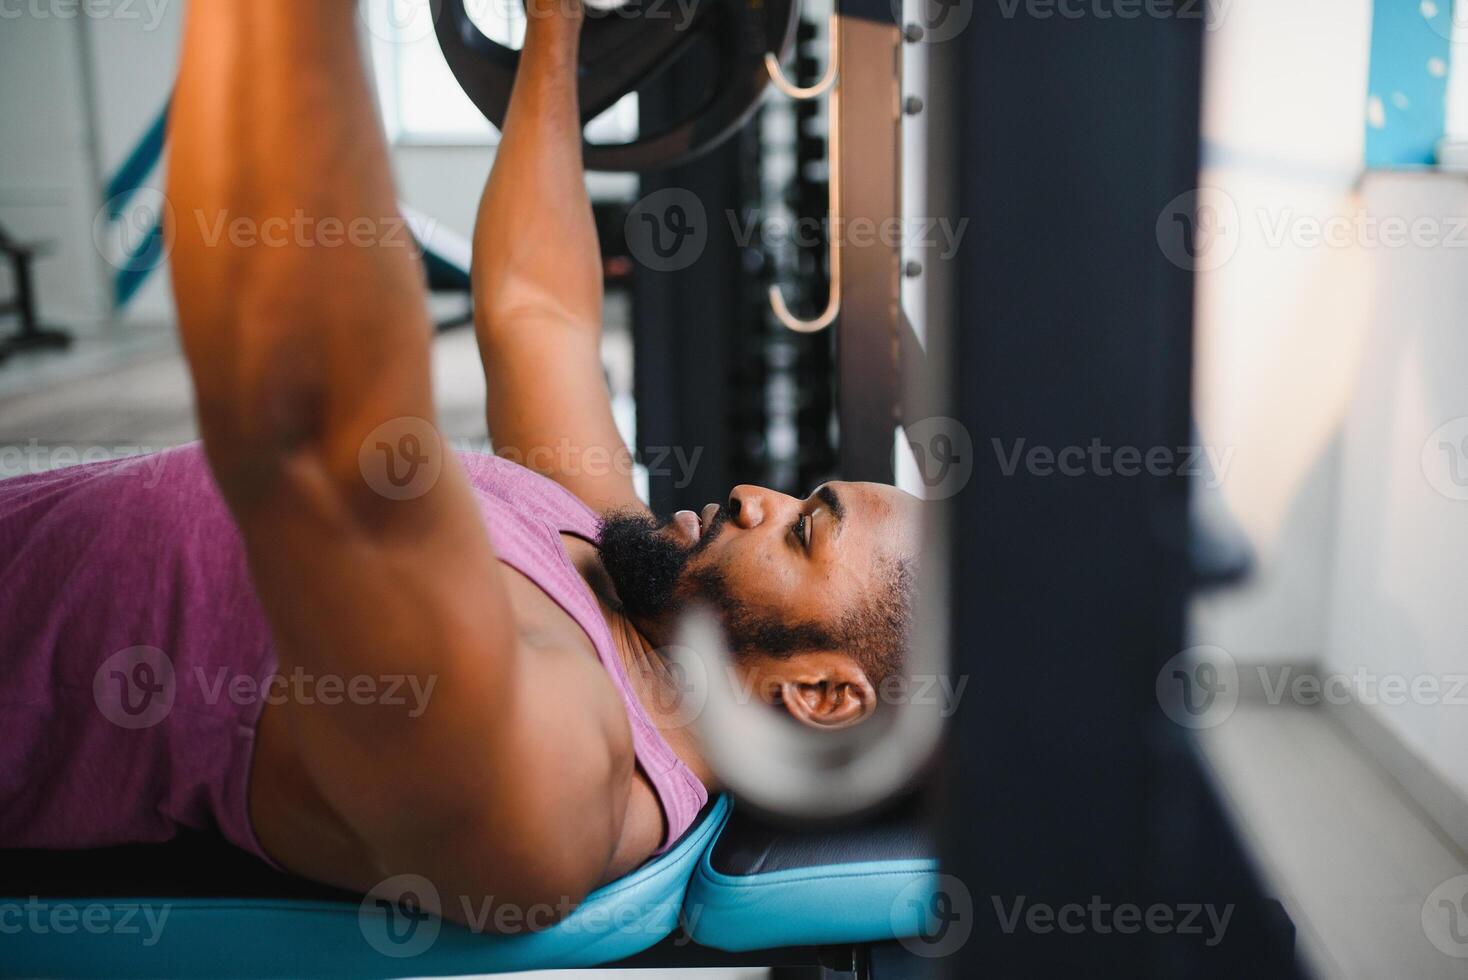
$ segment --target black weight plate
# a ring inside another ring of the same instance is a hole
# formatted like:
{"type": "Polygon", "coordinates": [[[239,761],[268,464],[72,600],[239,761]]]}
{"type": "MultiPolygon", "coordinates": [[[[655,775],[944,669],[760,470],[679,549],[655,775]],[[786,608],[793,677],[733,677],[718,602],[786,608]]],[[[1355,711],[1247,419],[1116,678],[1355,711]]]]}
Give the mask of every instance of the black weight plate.
{"type": "MultiPolygon", "coordinates": [[[[588,11],[581,42],[578,82],[582,121],[587,122],[685,56],[703,39],[700,52],[712,49],[716,60],[712,90],[697,106],[667,126],[624,144],[584,144],[585,165],[594,170],[647,171],[688,161],[729,138],[753,113],[768,81],[763,55],[768,51],[783,57],[792,43],[798,21],[797,0],[695,0],[691,5],[675,6],[672,0],[632,0],[633,5],[616,11],[588,11]]],[[[520,52],[489,40],[472,21],[463,0],[434,0],[433,12],[437,37],[449,66],[470,99],[497,128],[504,122],[520,52]]]]}

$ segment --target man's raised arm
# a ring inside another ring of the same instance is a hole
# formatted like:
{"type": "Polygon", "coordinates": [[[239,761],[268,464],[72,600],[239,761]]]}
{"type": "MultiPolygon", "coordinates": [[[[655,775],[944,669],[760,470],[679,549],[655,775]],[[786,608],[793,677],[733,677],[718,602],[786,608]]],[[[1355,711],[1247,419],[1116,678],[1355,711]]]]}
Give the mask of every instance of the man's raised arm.
{"type": "Polygon", "coordinates": [[[529,0],[527,35],[494,166],[480,206],[475,235],[473,269],[477,332],[488,385],[488,424],[495,451],[557,480],[597,511],[612,507],[641,507],[631,479],[631,455],[616,429],[601,366],[602,270],[600,252],[584,178],[575,66],[582,17],[578,0],[529,0]]]}
{"type": "Polygon", "coordinates": [[[252,578],[272,628],[283,675],[299,669],[314,677],[411,677],[434,692],[418,718],[403,705],[289,700],[281,706],[293,748],[318,791],[373,858],[360,880],[336,883],[366,887],[385,875],[408,872],[428,876],[445,896],[498,890],[523,902],[577,896],[600,881],[619,825],[606,712],[554,711],[542,705],[601,703],[596,669],[580,670],[581,655],[523,657],[509,596],[465,476],[435,432],[428,366],[429,332],[421,267],[398,216],[384,143],[356,44],[355,0],[196,0],[190,6],[172,128],[168,191],[178,223],[172,277],[207,455],[243,535],[252,578]],[[605,827],[567,812],[604,805],[605,827]],[[557,698],[540,697],[546,671],[554,671],[557,698]],[[587,797],[569,802],[568,785],[587,797]],[[554,726],[556,741],[537,735],[554,726]]]}

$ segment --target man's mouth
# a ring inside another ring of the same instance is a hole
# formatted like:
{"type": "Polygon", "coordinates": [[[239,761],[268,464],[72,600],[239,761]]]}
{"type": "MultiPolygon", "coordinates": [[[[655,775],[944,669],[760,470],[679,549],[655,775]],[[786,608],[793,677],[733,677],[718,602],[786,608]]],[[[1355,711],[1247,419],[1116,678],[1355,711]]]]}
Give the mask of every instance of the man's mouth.
{"type": "Polygon", "coordinates": [[[672,522],[691,546],[698,546],[711,529],[716,529],[716,520],[720,511],[720,505],[716,503],[708,503],[700,513],[684,509],[673,514],[672,522]]]}
{"type": "Polygon", "coordinates": [[[696,545],[702,536],[704,525],[698,514],[689,510],[679,510],[673,516],[672,523],[679,529],[690,544],[696,545]]]}

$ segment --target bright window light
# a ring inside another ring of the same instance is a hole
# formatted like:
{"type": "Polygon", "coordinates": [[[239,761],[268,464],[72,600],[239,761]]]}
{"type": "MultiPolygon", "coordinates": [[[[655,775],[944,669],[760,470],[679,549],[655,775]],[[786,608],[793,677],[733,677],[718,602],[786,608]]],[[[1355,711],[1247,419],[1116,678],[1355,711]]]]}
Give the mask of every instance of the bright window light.
{"type": "Polygon", "coordinates": [[[1446,101],[1445,135],[1449,140],[1457,142],[1468,142],[1468,0],[1458,0],[1453,4],[1452,41],[1450,48],[1451,63],[1449,67],[1446,101]]]}
{"type": "MultiPolygon", "coordinates": [[[[494,144],[499,135],[462,91],[445,61],[434,34],[430,0],[368,0],[363,5],[363,21],[370,39],[375,79],[385,127],[391,141],[419,144],[494,144]]],[[[472,21],[488,38],[516,49],[522,45],[526,19],[520,0],[466,0],[466,8],[472,21]]],[[[586,130],[591,142],[623,142],[637,137],[637,97],[628,95],[597,117],[586,130]]]]}

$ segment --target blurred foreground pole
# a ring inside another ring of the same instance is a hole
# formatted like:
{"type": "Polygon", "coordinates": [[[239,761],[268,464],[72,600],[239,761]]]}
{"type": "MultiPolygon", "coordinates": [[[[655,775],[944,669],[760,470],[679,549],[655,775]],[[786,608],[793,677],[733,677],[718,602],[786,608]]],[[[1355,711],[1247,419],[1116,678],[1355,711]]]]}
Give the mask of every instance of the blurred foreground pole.
{"type": "Polygon", "coordinates": [[[934,213],[970,223],[949,275],[955,286],[948,318],[953,412],[974,443],[973,478],[952,503],[953,664],[970,682],[949,735],[939,793],[946,881],[933,921],[956,950],[940,960],[949,977],[1270,977],[1295,975],[1287,923],[1265,902],[1184,730],[1165,719],[1155,693],[1159,669],[1185,645],[1187,480],[1175,471],[1122,474],[1109,454],[1128,447],[1176,452],[1189,443],[1194,189],[1197,185],[1203,3],[967,1],[947,5],[928,26],[933,175],[952,174],[952,197],[934,213]]]}

